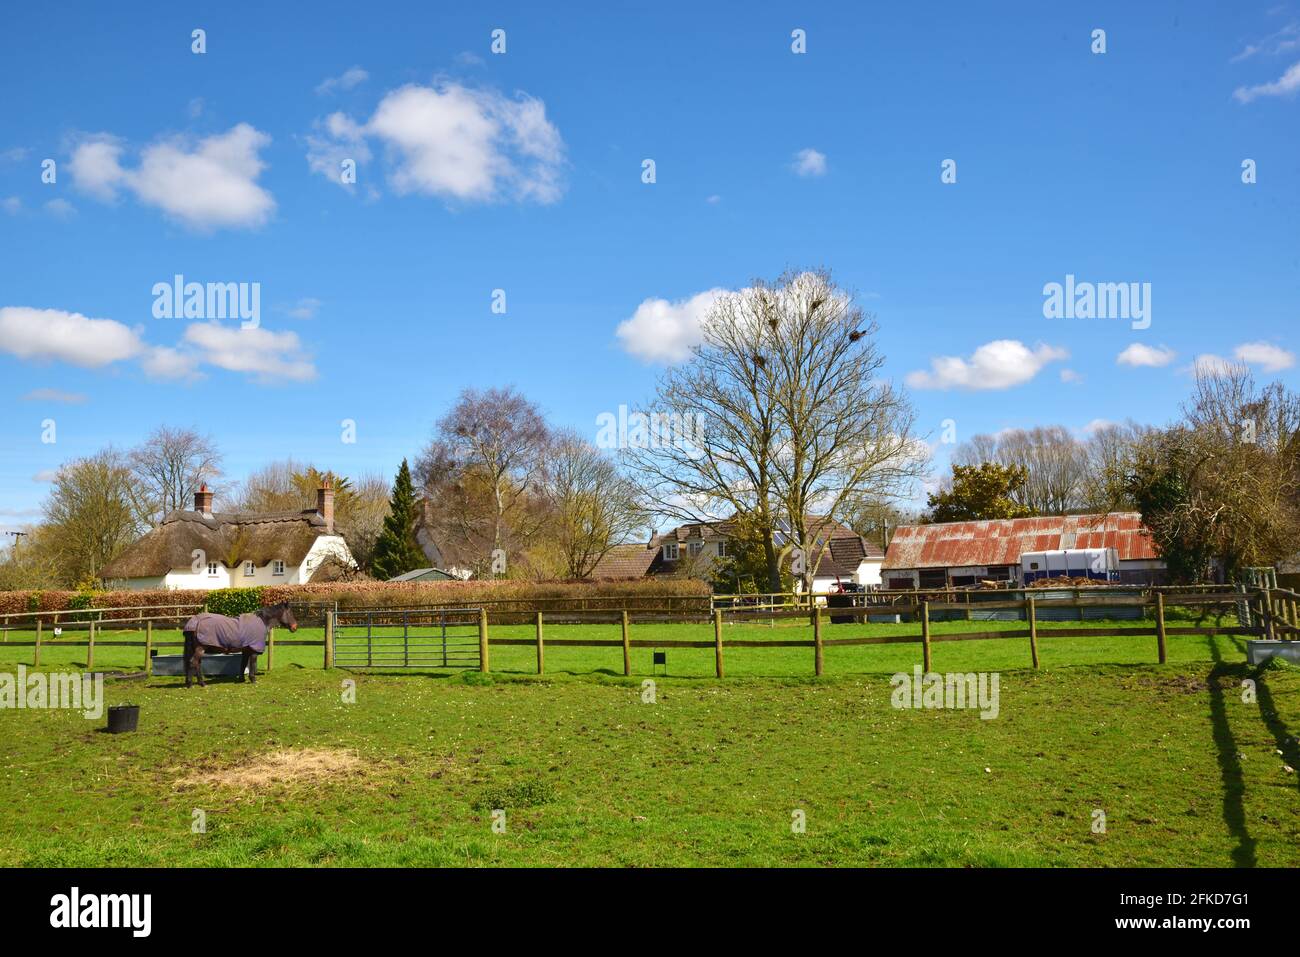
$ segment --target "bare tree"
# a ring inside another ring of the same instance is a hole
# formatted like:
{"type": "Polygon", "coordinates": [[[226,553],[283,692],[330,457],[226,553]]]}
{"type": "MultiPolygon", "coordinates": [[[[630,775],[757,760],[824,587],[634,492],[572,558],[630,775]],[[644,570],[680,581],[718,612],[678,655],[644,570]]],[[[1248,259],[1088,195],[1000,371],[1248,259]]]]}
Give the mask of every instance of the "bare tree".
{"type": "Polygon", "coordinates": [[[144,443],[129,452],[129,464],[140,482],[150,520],[155,523],[171,511],[191,508],[195,493],[204,482],[210,486],[221,473],[222,456],[213,439],[194,430],[161,426],[152,432],[144,443]]]}
{"type": "Polygon", "coordinates": [[[767,326],[756,355],[769,357],[760,365],[772,379],[772,392],[776,396],[781,443],[775,461],[778,478],[777,491],[789,530],[789,541],[802,552],[804,585],[809,589],[830,541],[831,525],[849,517],[852,504],[864,498],[886,500],[899,495],[920,475],[928,459],[928,448],[914,437],[915,414],[906,396],[881,375],[885,360],[874,339],[878,326],[825,271],[784,275],[775,286],[758,285],[755,292],[767,326]]]}
{"type": "Polygon", "coordinates": [[[701,325],[702,341],[689,361],[666,372],[659,380],[655,400],[640,414],[651,419],[675,416],[699,424],[689,442],[669,441],[628,442],[626,461],[639,473],[653,507],[662,514],[687,521],[715,522],[737,516],[760,536],[768,568],[768,587],[780,590],[782,557],[797,548],[802,552],[804,579],[810,583],[828,543],[829,523],[849,514],[853,502],[896,495],[920,473],[926,456],[912,434],[913,414],[905,396],[879,375],[884,360],[874,342],[875,325],[824,272],[787,273],[774,283],[757,282],[749,289],[719,297],[701,325]]]}
{"type": "Polygon", "coordinates": [[[1012,500],[1039,515],[1058,515],[1081,511],[1085,506],[1087,477],[1087,451],[1066,427],[1057,425],[1008,430],[995,436],[979,435],[959,448],[953,455],[954,464],[975,467],[987,461],[1005,467],[1022,466],[1027,470],[1027,480],[1011,493],[1012,500]]]}
{"type": "Polygon", "coordinates": [[[484,390],[466,389],[446,416],[437,422],[434,436],[418,459],[415,471],[440,528],[449,550],[468,550],[471,565],[480,571],[491,566],[491,554],[499,550],[518,553],[526,548],[543,519],[536,506],[538,468],[549,438],[549,430],[538,408],[513,388],[484,390]]]}
{"type": "Polygon", "coordinates": [[[1152,433],[1139,448],[1127,483],[1175,580],[1197,580],[1206,575],[1212,560],[1229,578],[1244,566],[1273,564],[1300,550],[1300,398],[1277,383],[1259,389],[1245,366],[1198,374],[1192,398],[1183,406],[1184,420],[1168,429],[1152,433]]]}
{"type": "Polygon", "coordinates": [[[720,296],[702,322],[700,342],[689,361],[670,368],[659,377],[655,398],[628,417],[634,428],[618,438],[623,460],[637,475],[646,499],[653,511],[674,521],[716,523],[734,517],[744,521],[761,543],[766,569],[766,587],[780,591],[780,551],[775,538],[779,518],[775,461],[780,443],[778,401],[758,349],[766,319],[754,292],[720,296]],[[656,422],[690,424],[679,433],[649,426],[656,422]]]}
{"type": "Polygon", "coordinates": [[[360,477],[350,488],[350,492],[341,503],[336,496],[335,511],[336,530],[344,537],[354,560],[360,570],[369,572],[378,539],[389,511],[389,483],[381,474],[371,473],[360,477]]]}
{"type": "Polygon", "coordinates": [[[586,578],[611,549],[649,525],[648,515],[642,506],[635,486],[608,456],[571,431],[562,431],[552,438],[542,471],[541,493],[550,513],[546,525],[548,536],[558,549],[564,564],[563,575],[568,578],[586,578]]]}
{"type": "Polygon", "coordinates": [[[94,455],[67,463],[60,467],[44,506],[43,541],[58,570],[59,577],[65,585],[84,585],[98,578],[101,569],[125,547],[140,535],[144,528],[137,506],[143,495],[139,482],[124,455],[111,447],[94,455]]]}

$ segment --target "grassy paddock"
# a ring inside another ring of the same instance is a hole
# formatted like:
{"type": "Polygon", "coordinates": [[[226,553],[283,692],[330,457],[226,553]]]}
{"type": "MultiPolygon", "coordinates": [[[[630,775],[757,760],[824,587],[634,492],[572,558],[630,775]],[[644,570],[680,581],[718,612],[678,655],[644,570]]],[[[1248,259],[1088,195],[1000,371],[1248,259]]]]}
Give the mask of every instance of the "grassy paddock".
{"type": "MultiPolygon", "coordinates": [[[[633,678],[621,677],[621,649],[547,647],[547,676],[536,678],[533,648],[493,647],[493,674],[322,671],[320,648],[278,648],[274,670],[255,686],[217,680],[187,692],[179,679],[109,678],[106,702],[141,704],[140,732],[112,737],[74,711],[0,711],[0,865],[865,865],[1300,866],[1300,792],[1293,768],[1300,767],[1300,669],[1277,667],[1258,674],[1244,664],[1243,638],[1170,636],[1168,665],[1156,665],[1154,638],[1055,638],[1042,626],[1042,671],[1030,670],[1027,638],[935,644],[936,671],[1000,671],[1000,714],[984,721],[975,710],[899,710],[891,707],[889,674],[920,662],[918,644],[827,648],[827,676],[812,679],[812,649],[734,649],[727,654],[727,680],[712,678],[712,649],[672,649],[653,704],[642,700],[651,649],[633,649],[633,678]],[[1258,701],[1242,701],[1241,681],[1258,677],[1258,701]],[[506,833],[491,832],[492,809],[506,811],[506,833]],[[194,810],[206,813],[207,833],[191,833],[194,810]],[[807,833],[791,833],[791,814],[806,814],[807,833]],[[356,703],[342,701],[343,682],[356,681],[356,703]],[[1092,831],[1097,809],[1106,813],[1106,833],[1092,831]]],[[[96,669],[139,670],[143,649],[96,648],[96,669]]],[[[728,638],[811,637],[809,627],[736,625],[728,638]]],[[[642,625],[632,635],[708,641],[711,627],[642,625]]],[[[84,648],[43,648],[43,671],[84,665],[84,648]]],[[[547,626],[547,637],[618,637],[618,626],[547,626]]],[[[907,630],[894,624],[827,627],[827,637],[907,630]]],[[[0,672],[29,661],[32,649],[0,646],[0,672]]],[[[936,632],[992,629],[993,622],[936,624],[936,632]]],[[[531,628],[493,627],[496,636],[529,637],[531,628]]]]}

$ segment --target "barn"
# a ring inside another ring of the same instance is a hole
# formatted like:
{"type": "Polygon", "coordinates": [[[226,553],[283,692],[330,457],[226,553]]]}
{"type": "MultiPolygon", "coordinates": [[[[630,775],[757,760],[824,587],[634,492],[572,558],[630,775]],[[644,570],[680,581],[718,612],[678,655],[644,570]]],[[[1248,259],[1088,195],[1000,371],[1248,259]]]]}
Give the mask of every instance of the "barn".
{"type": "Polygon", "coordinates": [[[887,548],[882,569],[882,587],[900,589],[958,587],[973,585],[984,579],[1019,583],[1021,554],[1067,549],[1117,549],[1121,584],[1163,584],[1166,579],[1166,565],[1159,557],[1138,512],[1112,512],[1108,513],[898,526],[887,548]]]}

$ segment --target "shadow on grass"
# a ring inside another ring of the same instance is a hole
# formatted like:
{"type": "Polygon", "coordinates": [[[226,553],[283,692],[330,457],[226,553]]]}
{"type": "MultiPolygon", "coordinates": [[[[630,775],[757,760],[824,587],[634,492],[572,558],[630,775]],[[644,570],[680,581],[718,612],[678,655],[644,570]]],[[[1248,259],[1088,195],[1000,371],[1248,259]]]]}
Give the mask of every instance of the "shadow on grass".
{"type": "MultiPolygon", "coordinates": [[[[1281,719],[1266,680],[1268,668],[1260,667],[1256,674],[1256,693],[1260,711],[1261,720],[1272,735],[1277,749],[1282,752],[1285,763],[1293,768],[1300,767],[1300,742],[1281,719]]],[[[1300,775],[1296,775],[1296,786],[1300,791],[1300,775]]]]}
{"type": "Polygon", "coordinates": [[[1244,781],[1238,750],[1227,715],[1225,694],[1218,679],[1236,676],[1244,677],[1248,667],[1242,664],[1229,664],[1223,660],[1217,642],[1212,635],[1206,641],[1215,664],[1207,676],[1213,737],[1216,748],[1223,789],[1223,818],[1237,845],[1231,854],[1234,867],[1256,867],[1256,840],[1251,837],[1246,826],[1244,802],[1244,781]]]}

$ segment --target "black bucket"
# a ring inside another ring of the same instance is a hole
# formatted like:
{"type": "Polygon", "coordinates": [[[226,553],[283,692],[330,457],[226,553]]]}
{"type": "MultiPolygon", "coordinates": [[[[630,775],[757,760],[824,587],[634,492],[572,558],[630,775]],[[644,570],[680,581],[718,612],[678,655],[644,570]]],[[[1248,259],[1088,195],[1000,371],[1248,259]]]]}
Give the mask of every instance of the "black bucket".
{"type": "Polygon", "coordinates": [[[139,713],[139,705],[121,705],[109,707],[108,712],[107,732],[112,733],[132,732],[137,729],[139,713]]]}

